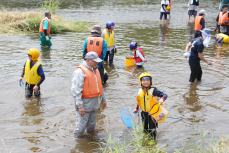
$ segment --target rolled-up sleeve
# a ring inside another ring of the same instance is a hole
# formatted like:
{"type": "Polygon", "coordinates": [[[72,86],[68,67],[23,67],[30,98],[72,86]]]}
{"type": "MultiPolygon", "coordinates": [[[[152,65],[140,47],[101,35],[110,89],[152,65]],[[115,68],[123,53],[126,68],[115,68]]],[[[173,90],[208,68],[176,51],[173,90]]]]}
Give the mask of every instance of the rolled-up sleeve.
{"type": "Polygon", "coordinates": [[[77,107],[82,106],[83,103],[82,98],[82,92],[84,83],[84,79],[85,75],[81,69],[78,69],[74,71],[73,74],[72,82],[71,91],[73,97],[75,102],[75,106],[77,107]]]}

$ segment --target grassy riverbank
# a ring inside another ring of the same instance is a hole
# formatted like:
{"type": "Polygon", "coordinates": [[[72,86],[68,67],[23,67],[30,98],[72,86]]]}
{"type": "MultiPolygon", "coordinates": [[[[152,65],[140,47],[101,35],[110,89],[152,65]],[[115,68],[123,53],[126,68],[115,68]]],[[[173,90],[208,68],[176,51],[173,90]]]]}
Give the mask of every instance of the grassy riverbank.
{"type": "MultiPolygon", "coordinates": [[[[19,33],[38,33],[39,29],[39,25],[41,20],[43,17],[43,13],[41,12],[35,12],[27,11],[29,12],[10,11],[1,11],[0,14],[0,33],[14,33],[12,34],[19,33]]],[[[51,33],[53,34],[57,34],[67,32],[84,32],[88,31],[88,26],[90,25],[86,22],[76,22],[66,21],[62,18],[56,15],[52,15],[51,29],[51,33]]]]}
{"type": "MultiPolygon", "coordinates": [[[[128,138],[124,140],[117,141],[113,140],[111,136],[108,138],[107,142],[101,145],[101,152],[106,153],[124,153],[128,152],[139,153],[167,153],[166,148],[167,147],[161,147],[155,143],[155,142],[148,138],[148,136],[144,135],[142,131],[143,130],[141,127],[137,127],[137,128],[131,131],[130,132],[128,138]]],[[[229,139],[227,138],[216,138],[207,132],[204,133],[194,138],[182,145],[183,147],[175,149],[173,153],[229,153],[229,139]]]]}

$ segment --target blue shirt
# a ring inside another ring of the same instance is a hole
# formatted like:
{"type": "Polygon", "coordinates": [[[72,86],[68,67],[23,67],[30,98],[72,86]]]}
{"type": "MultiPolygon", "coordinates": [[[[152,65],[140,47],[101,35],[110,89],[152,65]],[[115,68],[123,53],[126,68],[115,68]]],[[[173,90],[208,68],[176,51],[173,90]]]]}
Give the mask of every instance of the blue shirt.
{"type": "MultiPolygon", "coordinates": [[[[106,56],[107,48],[107,44],[105,40],[103,38],[102,52],[102,57],[99,57],[103,60],[104,60],[106,56]]],[[[84,41],[83,46],[83,52],[82,50],[83,54],[83,58],[84,58],[87,52],[87,47],[88,39],[87,37],[84,41]]]]}
{"type": "Polygon", "coordinates": [[[200,62],[200,58],[198,57],[198,53],[203,53],[204,48],[203,41],[201,38],[197,38],[193,40],[192,43],[191,54],[190,52],[189,62],[195,63],[199,63],[200,62]]]}

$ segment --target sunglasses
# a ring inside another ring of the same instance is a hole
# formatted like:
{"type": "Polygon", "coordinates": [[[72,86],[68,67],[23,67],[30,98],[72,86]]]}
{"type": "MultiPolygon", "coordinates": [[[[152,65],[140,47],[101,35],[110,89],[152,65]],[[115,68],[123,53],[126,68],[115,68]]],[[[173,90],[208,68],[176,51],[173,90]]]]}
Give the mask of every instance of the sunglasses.
{"type": "Polygon", "coordinates": [[[142,77],[141,80],[144,81],[150,81],[152,79],[149,77],[142,77]]]}

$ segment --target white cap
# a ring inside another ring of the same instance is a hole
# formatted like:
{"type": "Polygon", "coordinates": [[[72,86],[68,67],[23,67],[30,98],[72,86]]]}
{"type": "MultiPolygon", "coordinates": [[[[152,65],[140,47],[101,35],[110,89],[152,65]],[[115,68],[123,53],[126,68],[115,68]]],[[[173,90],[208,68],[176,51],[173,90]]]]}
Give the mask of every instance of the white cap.
{"type": "Polygon", "coordinates": [[[206,11],[203,9],[202,8],[199,12],[199,14],[202,14],[206,16],[206,11]]]}
{"type": "Polygon", "coordinates": [[[99,58],[97,53],[93,51],[88,52],[85,56],[85,59],[90,59],[98,63],[103,61],[99,58]]]}

